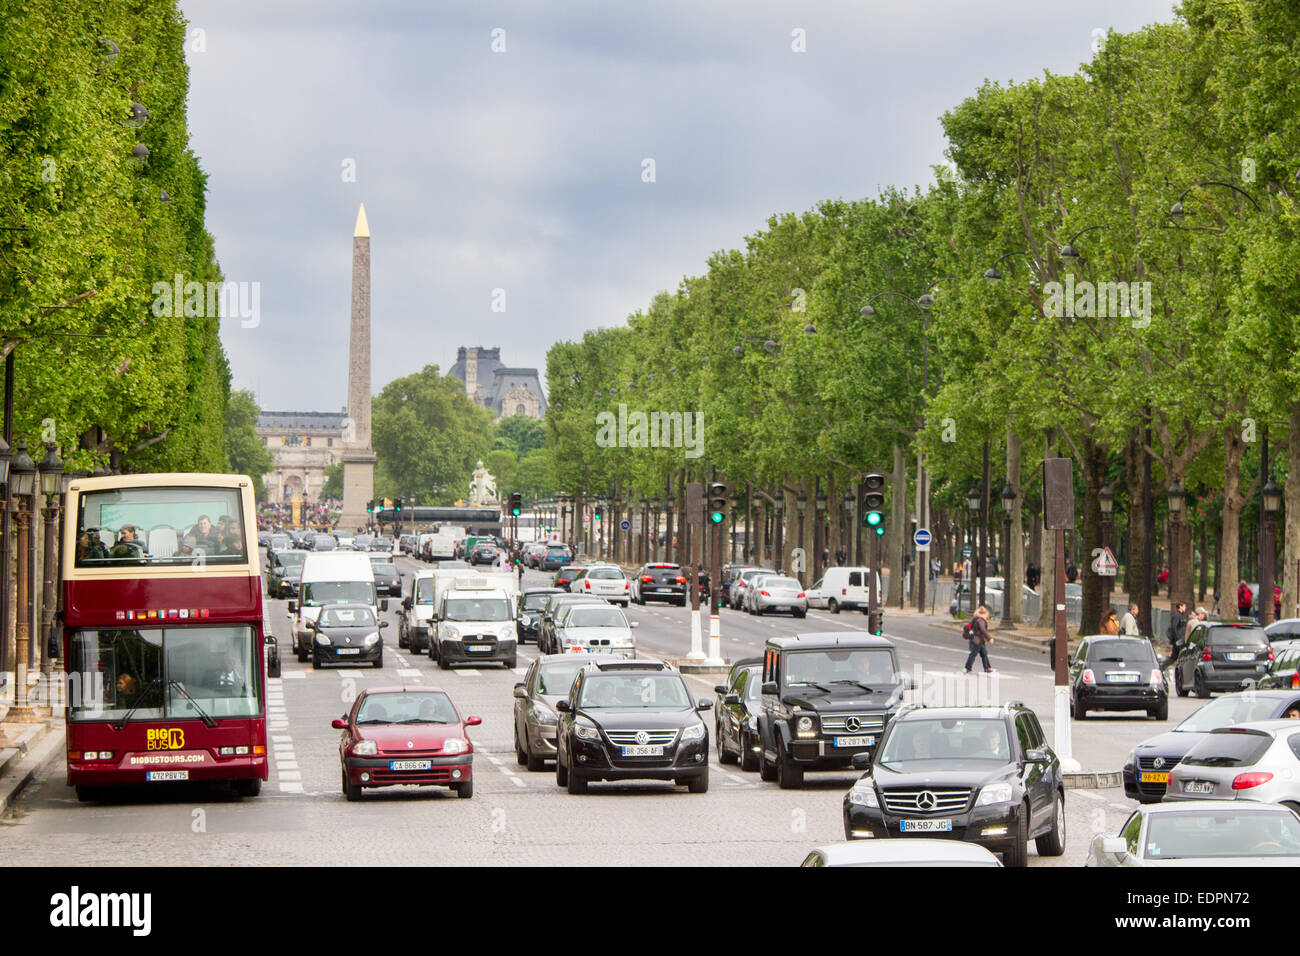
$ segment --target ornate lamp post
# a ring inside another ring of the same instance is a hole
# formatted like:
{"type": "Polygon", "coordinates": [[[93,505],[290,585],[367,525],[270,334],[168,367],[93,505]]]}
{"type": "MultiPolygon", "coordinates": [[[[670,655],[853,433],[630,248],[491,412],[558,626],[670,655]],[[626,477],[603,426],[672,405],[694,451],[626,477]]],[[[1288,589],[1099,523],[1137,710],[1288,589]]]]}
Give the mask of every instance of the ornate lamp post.
{"type": "Polygon", "coordinates": [[[1169,509],[1171,549],[1169,583],[1170,589],[1171,613],[1177,602],[1177,596],[1181,589],[1181,568],[1179,568],[1181,523],[1183,518],[1186,494],[1178,478],[1174,478],[1167,492],[1169,509]]]}
{"type": "Polygon", "coordinates": [[[1260,624],[1266,626],[1272,623],[1274,618],[1275,556],[1275,524],[1277,515],[1281,507],[1282,489],[1270,477],[1262,490],[1264,519],[1263,546],[1261,552],[1260,598],[1260,624]]]}
{"type": "MultiPolygon", "coordinates": [[[[804,542],[805,518],[807,499],[806,495],[801,489],[796,496],[796,503],[798,515],[797,532],[797,536],[798,546],[801,550],[804,542]]],[[[800,582],[803,583],[804,576],[802,567],[797,573],[800,582]]],[[[806,555],[802,563],[806,566],[806,555]]]]}
{"type": "Polygon", "coordinates": [[[10,467],[10,501],[16,515],[17,533],[16,628],[14,706],[6,716],[9,721],[32,722],[40,716],[28,703],[27,690],[27,676],[30,634],[29,616],[32,569],[29,561],[32,508],[37,481],[37,467],[27,452],[25,443],[20,441],[10,467]]]}
{"type": "Polygon", "coordinates": [[[1003,601],[1001,627],[1006,628],[1013,628],[1015,623],[1011,615],[1011,601],[1012,587],[1020,587],[1019,582],[1012,579],[1010,562],[1011,546],[1011,516],[1017,502],[1017,494],[1008,482],[1002,490],[1000,497],[1003,514],[1004,533],[1002,550],[1003,590],[1003,601]]]}
{"type": "Polygon", "coordinates": [[[649,563],[649,540],[648,536],[649,528],[649,500],[643,495],[639,500],[641,511],[641,524],[640,563],[649,563]]]}
{"type": "Polygon", "coordinates": [[[661,513],[661,498],[656,494],[651,500],[651,504],[652,526],[651,531],[653,546],[653,558],[656,562],[660,560],[660,551],[659,528],[661,513]]]}
{"type": "MultiPolygon", "coordinates": [[[[982,509],[982,494],[977,484],[973,483],[967,494],[967,501],[969,525],[973,536],[976,532],[978,517],[982,509]]],[[[968,583],[968,589],[972,594],[971,609],[975,611],[978,592],[975,587],[977,561],[981,560],[976,548],[969,545],[971,552],[971,572],[968,583]]]]}
{"type": "MultiPolygon", "coordinates": [[[[1101,516],[1103,548],[1109,549],[1111,545],[1110,539],[1113,520],[1114,493],[1108,483],[1102,486],[1098,493],[1098,500],[1101,516]]],[[[1109,575],[1103,575],[1103,620],[1110,607],[1113,583],[1113,577],[1109,575]]]]}
{"type": "MultiPolygon", "coordinates": [[[[776,524],[775,533],[775,544],[772,564],[778,569],[783,569],[784,521],[785,496],[783,490],[778,488],[774,496],[775,507],[774,518],[776,524]]],[[[760,564],[764,563],[760,559],[760,564]]]]}
{"type": "Polygon", "coordinates": [[[824,566],[823,555],[828,539],[828,530],[825,526],[828,501],[825,491],[819,488],[815,497],[816,522],[815,527],[814,544],[813,581],[819,580],[824,566]]]}
{"type": "MultiPolygon", "coordinates": [[[[56,445],[51,442],[46,444],[47,452],[38,465],[39,481],[44,501],[43,581],[41,632],[48,640],[52,629],[55,606],[58,575],[55,547],[61,494],[63,490],[63,464],[56,452],[56,445]]],[[[48,688],[48,683],[52,670],[52,658],[47,645],[41,652],[41,672],[48,688]]]]}
{"type": "Polygon", "coordinates": [[[857,557],[851,553],[851,543],[853,539],[853,530],[856,525],[855,507],[856,501],[854,494],[850,491],[845,493],[843,500],[843,522],[842,546],[847,560],[851,565],[857,557]]]}

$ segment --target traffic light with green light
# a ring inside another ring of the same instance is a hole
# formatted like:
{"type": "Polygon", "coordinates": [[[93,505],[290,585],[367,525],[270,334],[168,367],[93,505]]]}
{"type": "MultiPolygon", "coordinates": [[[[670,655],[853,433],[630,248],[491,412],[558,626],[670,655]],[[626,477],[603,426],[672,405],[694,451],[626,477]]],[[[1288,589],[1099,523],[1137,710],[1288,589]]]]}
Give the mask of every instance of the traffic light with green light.
{"type": "Polygon", "coordinates": [[[709,522],[714,525],[721,525],[725,519],[729,501],[729,489],[727,484],[723,482],[711,482],[708,487],[708,512],[709,522]]]}
{"type": "Polygon", "coordinates": [[[872,473],[864,476],[863,483],[864,493],[863,526],[875,530],[878,535],[884,534],[885,475],[872,473]]]}
{"type": "Polygon", "coordinates": [[[521,502],[522,504],[521,493],[510,493],[509,500],[509,512],[511,516],[516,517],[521,516],[521,502]]]}
{"type": "Polygon", "coordinates": [[[367,513],[373,513],[375,506],[375,501],[372,499],[367,502],[367,513]]]}

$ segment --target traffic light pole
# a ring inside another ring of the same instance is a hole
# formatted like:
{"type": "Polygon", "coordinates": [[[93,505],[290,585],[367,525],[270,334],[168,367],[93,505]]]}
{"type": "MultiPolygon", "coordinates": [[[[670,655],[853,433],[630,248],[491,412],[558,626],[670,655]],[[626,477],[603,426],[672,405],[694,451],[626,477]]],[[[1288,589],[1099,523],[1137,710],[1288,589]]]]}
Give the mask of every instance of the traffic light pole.
{"type": "Polygon", "coordinates": [[[702,485],[697,482],[687,483],[687,495],[690,548],[689,583],[691,602],[691,648],[687,656],[688,660],[701,662],[706,659],[702,644],[702,629],[700,616],[699,571],[699,541],[703,516],[702,485]]]}
{"type": "Polygon", "coordinates": [[[719,609],[720,571],[720,551],[722,524],[714,524],[712,536],[712,553],[710,575],[710,626],[709,657],[703,662],[708,666],[724,666],[720,645],[720,613],[719,609]]]}

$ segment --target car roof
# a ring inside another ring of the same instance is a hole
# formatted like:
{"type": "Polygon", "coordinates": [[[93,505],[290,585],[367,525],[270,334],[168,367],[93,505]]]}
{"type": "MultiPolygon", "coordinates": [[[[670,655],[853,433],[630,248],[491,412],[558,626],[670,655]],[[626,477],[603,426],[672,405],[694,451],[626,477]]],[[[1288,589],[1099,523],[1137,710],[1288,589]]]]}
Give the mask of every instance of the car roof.
{"type": "Polygon", "coordinates": [[[1217,700],[1244,698],[1248,697],[1253,699],[1261,697],[1279,699],[1296,697],[1298,692],[1294,689],[1254,689],[1246,691],[1238,691],[1220,695],[1217,700]]]}
{"type": "Polygon", "coordinates": [[[755,657],[739,660],[732,663],[732,668],[744,667],[757,665],[761,666],[763,662],[762,657],[755,657]]]}
{"type": "Polygon", "coordinates": [[[998,863],[997,858],[985,847],[962,841],[944,839],[912,838],[874,841],[853,841],[820,846],[811,851],[820,853],[829,865],[850,865],[854,863],[885,863],[891,860],[903,862],[948,861],[998,863]]]}
{"type": "Polygon", "coordinates": [[[539,588],[529,588],[520,593],[525,596],[533,594],[561,594],[568,593],[559,588],[551,587],[543,587],[539,588]]]}
{"type": "Polygon", "coordinates": [[[364,688],[361,695],[389,694],[398,693],[436,693],[447,694],[441,687],[431,686],[386,685],[387,686],[364,688]]]}
{"type": "Polygon", "coordinates": [[[965,718],[988,719],[1003,717],[1021,710],[1029,710],[1022,704],[1011,702],[1000,706],[981,706],[977,705],[965,706],[932,707],[918,706],[901,709],[894,718],[893,723],[907,719],[960,719],[965,718]]]}
{"type": "Polygon", "coordinates": [[[591,655],[592,659],[587,664],[585,668],[591,672],[646,671],[681,675],[671,664],[657,659],[641,658],[625,659],[613,658],[609,655],[591,655]]]}
{"type": "Polygon", "coordinates": [[[1271,737],[1290,730],[1300,732],[1300,722],[1293,718],[1275,718],[1269,719],[1245,722],[1233,725],[1232,727],[1219,729],[1229,732],[1245,729],[1268,732],[1271,737]]]}
{"type": "Polygon", "coordinates": [[[893,642],[884,637],[873,635],[866,631],[844,630],[834,631],[805,633],[789,636],[769,637],[766,642],[768,646],[784,650],[797,650],[836,647],[877,647],[894,648],[893,642]]]}
{"type": "Polygon", "coordinates": [[[568,653],[542,655],[537,658],[538,664],[543,664],[555,662],[563,660],[580,663],[596,662],[602,655],[568,653]]]}
{"type": "Polygon", "coordinates": [[[1135,809],[1149,816],[1174,813],[1213,810],[1222,810],[1238,812],[1273,812],[1284,811],[1288,809],[1278,804],[1244,800],[1196,800],[1192,801],[1178,801],[1141,805],[1135,809]]]}

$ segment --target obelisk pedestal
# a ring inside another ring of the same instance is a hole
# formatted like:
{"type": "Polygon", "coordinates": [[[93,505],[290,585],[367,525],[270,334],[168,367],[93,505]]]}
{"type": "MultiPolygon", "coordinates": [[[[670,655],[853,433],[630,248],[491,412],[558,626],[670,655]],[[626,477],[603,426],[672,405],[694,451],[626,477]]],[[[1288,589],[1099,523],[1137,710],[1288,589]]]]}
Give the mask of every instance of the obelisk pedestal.
{"type": "Polygon", "coordinates": [[[344,494],[340,528],[349,531],[369,526],[371,518],[366,505],[374,496],[373,474],[376,457],[371,447],[370,304],[370,235],[363,203],[359,210],[354,230],[348,388],[348,417],[344,437],[345,449],[342,457],[344,494]]]}

